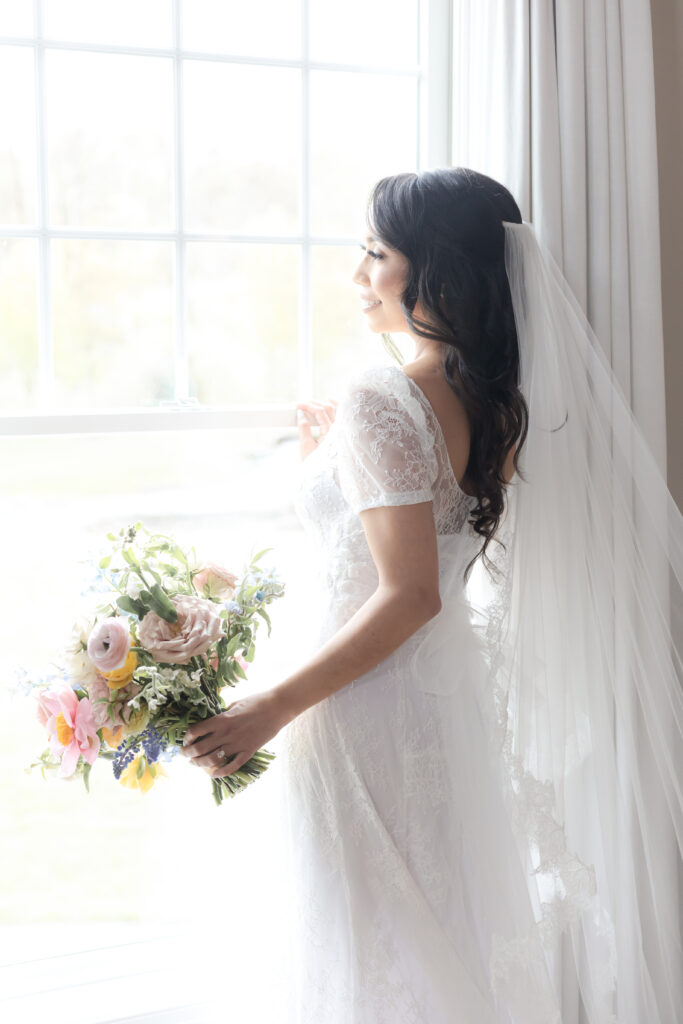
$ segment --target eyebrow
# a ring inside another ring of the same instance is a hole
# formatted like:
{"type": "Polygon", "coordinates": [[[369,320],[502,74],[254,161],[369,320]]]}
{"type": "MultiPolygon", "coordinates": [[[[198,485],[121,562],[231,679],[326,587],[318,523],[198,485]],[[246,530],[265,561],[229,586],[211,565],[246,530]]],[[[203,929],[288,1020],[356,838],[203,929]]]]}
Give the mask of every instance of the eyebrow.
{"type": "Polygon", "coordinates": [[[362,238],[367,239],[374,242],[381,242],[381,240],[377,237],[371,234],[365,234],[362,238]]]}

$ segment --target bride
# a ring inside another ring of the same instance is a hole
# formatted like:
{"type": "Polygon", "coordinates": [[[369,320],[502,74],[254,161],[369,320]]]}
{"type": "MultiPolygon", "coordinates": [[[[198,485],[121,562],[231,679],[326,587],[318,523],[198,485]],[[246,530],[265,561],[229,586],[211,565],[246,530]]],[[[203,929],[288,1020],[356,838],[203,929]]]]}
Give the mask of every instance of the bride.
{"type": "Polygon", "coordinates": [[[411,363],[373,366],[357,373],[339,403],[299,403],[302,470],[296,505],[318,565],[322,618],[312,658],[270,690],[238,699],[225,713],[189,729],[184,754],[214,777],[231,773],[282,729],[283,751],[278,761],[289,836],[289,877],[295,893],[291,943],[297,959],[288,1014],[295,1024],[674,1024],[683,997],[681,932],[675,879],[683,843],[681,645],[683,521],[601,350],[553,259],[543,251],[507,189],[481,173],[454,168],[383,178],[370,193],[362,256],[353,277],[373,332],[407,332],[416,344],[411,363]],[[310,432],[313,418],[322,428],[317,443],[310,432]]]}

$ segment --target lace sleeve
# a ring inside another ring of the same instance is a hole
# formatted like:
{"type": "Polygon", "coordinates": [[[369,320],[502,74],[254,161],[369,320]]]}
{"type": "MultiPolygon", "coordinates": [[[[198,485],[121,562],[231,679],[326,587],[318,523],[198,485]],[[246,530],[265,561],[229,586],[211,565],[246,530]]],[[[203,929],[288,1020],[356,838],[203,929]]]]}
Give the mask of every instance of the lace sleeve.
{"type": "Polygon", "coordinates": [[[374,507],[403,505],[433,500],[433,484],[439,471],[433,441],[426,426],[424,415],[415,399],[406,394],[397,394],[367,379],[352,386],[339,404],[336,419],[338,439],[338,466],[340,487],[346,500],[355,512],[374,507]]]}

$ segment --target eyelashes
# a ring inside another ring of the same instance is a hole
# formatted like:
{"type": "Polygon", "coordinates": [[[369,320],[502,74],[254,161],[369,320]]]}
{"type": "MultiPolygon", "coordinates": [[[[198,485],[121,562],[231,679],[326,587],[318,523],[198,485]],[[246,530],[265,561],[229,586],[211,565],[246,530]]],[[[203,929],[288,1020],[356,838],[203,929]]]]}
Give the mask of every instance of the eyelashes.
{"type": "Polygon", "coordinates": [[[362,249],[370,256],[374,259],[382,259],[383,257],[382,255],[371,250],[366,248],[361,242],[359,247],[362,249]]]}

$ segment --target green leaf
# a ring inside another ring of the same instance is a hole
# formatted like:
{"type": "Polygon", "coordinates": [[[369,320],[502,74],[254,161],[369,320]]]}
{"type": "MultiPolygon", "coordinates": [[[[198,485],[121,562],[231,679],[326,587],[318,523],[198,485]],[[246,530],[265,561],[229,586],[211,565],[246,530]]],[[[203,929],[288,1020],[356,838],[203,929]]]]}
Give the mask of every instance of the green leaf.
{"type": "Polygon", "coordinates": [[[123,547],[122,550],[122,554],[125,560],[132,566],[136,568],[140,567],[139,561],[132,551],[128,548],[123,547]]]}
{"type": "Polygon", "coordinates": [[[181,548],[177,545],[173,545],[170,550],[175,557],[185,565],[188,565],[187,559],[184,553],[181,548]]]}
{"type": "Polygon", "coordinates": [[[171,623],[177,622],[178,614],[177,610],[166,593],[158,582],[151,587],[150,596],[154,604],[154,609],[162,618],[171,623]]]}
{"type": "Polygon", "coordinates": [[[228,656],[232,655],[242,643],[242,639],[239,633],[237,635],[233,636],[225,646],[224,651],[220,652],[228,656]]]}
{"type": "Polygon", "coordinates": [[[83,768],[83,779],[85,786],[87,792],[90,793],[89,782],[90,771],[92,766],[87,762],[85,762],[83,768]]]}
{"type": "Polygon", "coordinates": [[[117,605],[125,611],[132,613],[138,616],[139,619],[142,619],[148,610],[144,603],[127,595],[117,598],[117,605]]]}
{"type": "Polygon", "coordinates": [[[99,567],[103,569],[108,567],[111,561],[112,557],[111,555],[107,555],[102,558],[99,563],[99,567]]]}
{"type": "Polygon", "coordinates": [[[140,756],[137,767],[136,772],[136,776],[139,781],[142,778],[144,774],[146,766],[146,760],[144,756],[140,756]]]}
{"type": "Polygon", "coordinates": [[[252,564],[258,561],[264,554],[272,549],[271,547],[267,547],[267,548],[261,550],[252,560],[252,564]]]}

